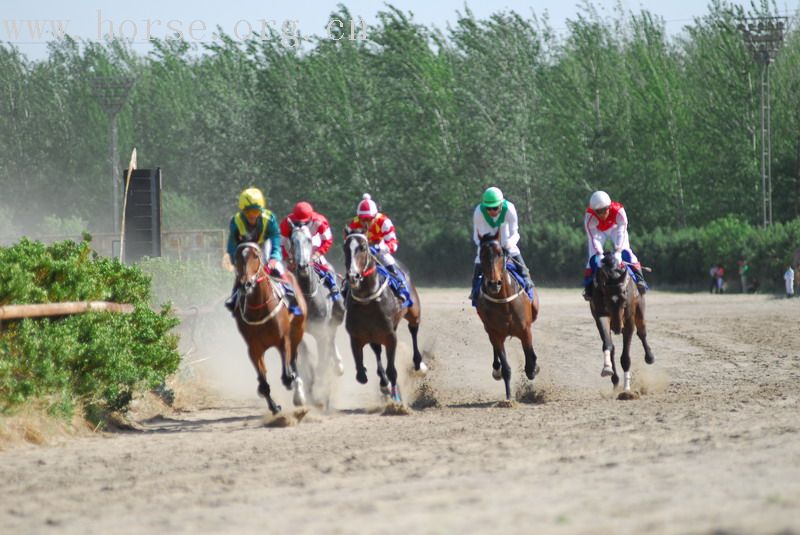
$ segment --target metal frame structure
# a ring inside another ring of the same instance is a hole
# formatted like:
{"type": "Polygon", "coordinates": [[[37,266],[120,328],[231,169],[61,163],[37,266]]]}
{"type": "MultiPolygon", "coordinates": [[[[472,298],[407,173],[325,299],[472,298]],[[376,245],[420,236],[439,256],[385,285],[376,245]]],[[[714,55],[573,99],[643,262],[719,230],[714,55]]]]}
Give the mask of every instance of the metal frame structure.
{"type": "Polygon", "coordinates": [[[745,42],[752,54],[754,59],[760,66],[761,87],[760,96],[761,145],[762,211],[764,228],[772,224],[771,144],[770,70],[770,65],[774,60],[783,41],[788,18],[780,16],[766,16],[746,18],[739,26],[745,42]]]}
{"type": "Polygon", "coordinates": [[[119,201],[120,197],[120,184],[121,180],[118,149],[118,139],[117,116],[127,101],[129,94],[134,83],[134,78],[122,76],[95,76],[91,81],[92,93],[109,118],[110,122],[110,143],[109,154],[113,187],[113,224],[114,232],[118,234],[121,218],[119,201]]]}

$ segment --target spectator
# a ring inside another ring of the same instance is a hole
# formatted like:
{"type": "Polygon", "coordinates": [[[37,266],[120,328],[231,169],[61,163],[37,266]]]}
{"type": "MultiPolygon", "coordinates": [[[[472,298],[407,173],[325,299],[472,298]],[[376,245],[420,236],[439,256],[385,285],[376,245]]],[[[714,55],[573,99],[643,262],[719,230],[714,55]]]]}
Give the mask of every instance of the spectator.
{"type": "Polygon", "coordinates": [[[795,272],[790,264],[784,274],[785,287],[786,293],[786,298],[791,298],[794,296],[794,292],[795,272]]]}
{"type": "Polygon", "coordinates": [[[718,265],[712,265],[709,271],[710,281],[710,293],[715,293],[717,282],[717,273],[718,265]]]}
{"type": "Polygon", "coordinates": [[[718,294],[724,293],[725,285],[724,279],[725,271],[724,267],[719,263],[716,268],[716,289],[718,294]]]}
{"type": "Polygon", "coordinates": [[[738,272],[740,279],[741,293],[747,293],[748,289],[747,279],[749,271],[749,266],[746,261],[740,260],[738,263],[738,272]]]}

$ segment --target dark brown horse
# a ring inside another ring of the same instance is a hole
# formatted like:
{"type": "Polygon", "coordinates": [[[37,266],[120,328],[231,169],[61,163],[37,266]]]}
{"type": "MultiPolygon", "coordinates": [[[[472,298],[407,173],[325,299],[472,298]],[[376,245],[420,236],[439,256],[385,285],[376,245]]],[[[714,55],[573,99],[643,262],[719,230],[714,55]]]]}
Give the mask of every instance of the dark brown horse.
{"type": "MultiPolygon", "coordinates": [[[[265,398],[269,407],[274,415],[282,409],[272,398],[266,376],[267,371],[264,361],[264,354],[267,349],[275,346],[281,355],[282,369],[281,381],[288,390],[294,389],[294,405],[303,405],[305,401],[302,380],[297,376],[296,361],[298,346],[301,342],[305,328],[306,306],[301,292],[296,292],[298,304],[302,312],[302,316],[296,316],[288,310],[285,292],[279,280],[269,276],[264,267],[260,248],[256,243],[244,242],[237,247],[235,258],[236,275],[242,287],[236,305],[235,315],[238,329],[247,344],[250,359],[257,372],[258,384],[258,393],[265,398]]],[[[291,274],[287,274],[294,287],[298,287],[291,274]]]]}
{"type": "Polygon", "coordinates": [[[623,397],[628,397],[630,393],[631,371],[630,348],[634,327],[644,347],[646,364],[651,364],[656,360],[646,340],[645,305],[645,297],[640,294],[633,278],[624,264],[618,264],[611,253],[606,252],[602,260],[602,264],[597,270],[594,281],[595,286],[590,303],[590,307],[603,343],[604,365],[600,376],[610,376],[614,386],[618,385],[619,380],[614,359],[615,349],[610,332],[617,334],[623,333],[623,351],[620,359],[624,374],[623,397]]]}
{"type": "Polygon", "coordinates": [[[352,351],[355,363],[357,381],[365,385],[368,380],[363,361],[363,346],[369,344],[375,353],[381,389],[385,396],[391,393],[392,401],[402,402],[397,382],[397,370],[395,364],[397,341],[396,328],[401,318],[405,317],[412,337],[414,369],[423,375],[427,370],[418,347],[417,337],[421,316],[419,295],[406,272],[406,281],[413,303],[411,307],[403,307],[402,302],[390,288],[388,279],[379,276],[377,259],[370,253],[367,236],[357,233],[347,235],[344,243],[345,261],[348,285],[345,327],[350,336],[352,351]],[[386,347],[387,365],[385,372],[381,360],[381,346],[386,347]]]}
{"type": "Polygon", "coordinates": [[[523,287],[507,271],[508,253],[501,245],[498,233],[481,236],[479,256],[483,278],[478,296],[477,311],[491,342],[493,349],[493,377],[497,380],[504,379],[506,400],[511,400],[511,368],[507,360],[504,345],[505,339],[510,336],[520,338],[525,356],[525,372],[528,379],[533,380],[538,371],[537,358],[533,348],[532,324],[538,318],[539,306],[538,294],[534,288],[533,301],[529,298],[523,287]]]}

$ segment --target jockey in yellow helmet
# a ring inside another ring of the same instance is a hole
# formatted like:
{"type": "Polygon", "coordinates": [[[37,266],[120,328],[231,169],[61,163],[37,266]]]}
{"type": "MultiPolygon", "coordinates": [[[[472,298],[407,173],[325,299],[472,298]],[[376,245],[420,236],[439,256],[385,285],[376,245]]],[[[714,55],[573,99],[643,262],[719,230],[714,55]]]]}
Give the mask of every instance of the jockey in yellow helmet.
{"type": "MultiPolygon", "coordinates": [[[[239,199],[239,211],[231,217],[229,228],[229,236],[227,244],[227,252],[233,265],[238,244],[245,242],[257,243],[261,247],[263,260],[272,274],[283,277],[286,271],[282,263],[279,226],[275,215],[266,208],[266,200],[261,190],[252,186],[241,193],[239,199]]],[[[233,313],[239,288],[239,283],[237,278],[230,298],[224,303],[233,313]]],[[[294,301],[294,295],[287,291],[291,306],[297,305],[294,301]]]]}

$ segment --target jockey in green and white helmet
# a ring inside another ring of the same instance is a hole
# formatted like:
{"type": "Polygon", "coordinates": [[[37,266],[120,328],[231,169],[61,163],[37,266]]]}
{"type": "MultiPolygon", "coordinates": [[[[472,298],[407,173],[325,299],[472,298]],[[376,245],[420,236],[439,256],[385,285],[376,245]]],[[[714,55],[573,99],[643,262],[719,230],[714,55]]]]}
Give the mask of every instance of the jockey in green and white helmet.
{"type": "Polygon", "coordinates": [[[478,252],[475,258],[474,270],[472,282],[472,291],[470,298],[475,299],[478,278],[481,274],[480,257],[480,240],[482,236],[499,232],[500,243],[518,267],[525,280],[525,289],[528,290],[534,286],[530,273],[522,257],[518,244],[520,238],[517,212],[513,203],[505,198],[501,190],[496,187],[489,187],[483,193],[481,202],[475,208],[473,214],[473,239],[478,248],[478,252]]]}

